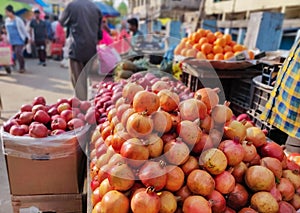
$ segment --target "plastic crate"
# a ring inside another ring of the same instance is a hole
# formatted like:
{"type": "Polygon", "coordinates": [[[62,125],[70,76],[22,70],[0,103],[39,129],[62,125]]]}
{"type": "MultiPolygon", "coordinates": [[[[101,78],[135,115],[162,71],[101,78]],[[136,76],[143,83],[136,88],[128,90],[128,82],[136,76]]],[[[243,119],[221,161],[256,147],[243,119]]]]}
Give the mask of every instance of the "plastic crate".
{"type": "Polygon", "coordinates": [[[262,77],[261,82],[264,84],[271,86],[274,81],[276,80],[277,76],[278,73],[281,67],[281,64],[275,64],[273,65],[263,65],[262,72],[262,77]]]}

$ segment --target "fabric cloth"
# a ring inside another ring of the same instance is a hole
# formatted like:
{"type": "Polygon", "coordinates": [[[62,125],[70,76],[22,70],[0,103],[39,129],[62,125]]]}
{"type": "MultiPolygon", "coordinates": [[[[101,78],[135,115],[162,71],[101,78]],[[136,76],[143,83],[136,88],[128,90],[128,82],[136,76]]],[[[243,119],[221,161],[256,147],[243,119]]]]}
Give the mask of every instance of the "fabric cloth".
{"type": "Polygon", "coordinates": [[[22,45],[24,44],[24,40],[22,40],[22,39],[19,32],[17,27],[16,20],[15,20],[8,22],[8,24],[6,26],[7,31],[9,31],[10,39],[10,41],[9,41],[11,45],[22,45]]]}
{"type": "Polygon", "coordinates": [[[84,69],[85,64],[81,62],[76,60],[70,59],[69,62],[69,68],[71,80],[71,82],[75,90],[75,96],[79,98],[81,100],[87,100],[87,74],[86,72],[82,72],[83,67],[84,69]]]}
{"type": "Polygon", "coordinates": [[[36,21],[38,20],[34,19],[30,22],[30,26],[33,30],[34,34],[34,40],[40,42],[45,41],[47,38],[47,28],[46,23],[42,20],[36,21]]]}
{"type": "Polygon", "coordinates": [[[16,23],[16,25],[19,35],[24,43],[23,44],[25,43],[26,38],[29,38],[29,35],[27,31],[24,23],[22,19],[16,16],[14,17],[16,18],[12,19],[8,17],[5,20],[5,26],[7,30],[8,28],[7,33],[8,31],[8,39],[9,43],[12,38],[10,37],[12,36],[9,31],[8,27],[8,26],[12,24],[11,23],[15,21],[16,23]]]}
{"type": "Polygon", "coordinates": [[[270,98],[266,105],[265,110],[260,117],[287,134],[292,137],[300,139],[300,40],[299,38],[292,48],[288,57],[283,64],[282,68],[279,72],[277,76],[276,82],[271,94],[270,98]]]}
{"type": "Polygon", "coordinates": [[[23,55],[23,51],[24,45],[13,45],[12,48],[13,46],[13,50],[19,63],[19,68],[20,70],[25,69],[25,61],[23,55]]]}
{"type": "Polygon", "coordinates": [[[68,4],[63,13],[59,21],[64,26],[68,27],[70,31],[71,45],[69,52],[69,58],[85,63],[89,61],[96,53],[96,48],[98,41],[98,33],[101,26],[102,19],[102,15],[100,11],[94,3],[88,0],[74,0],[68,4]]]}

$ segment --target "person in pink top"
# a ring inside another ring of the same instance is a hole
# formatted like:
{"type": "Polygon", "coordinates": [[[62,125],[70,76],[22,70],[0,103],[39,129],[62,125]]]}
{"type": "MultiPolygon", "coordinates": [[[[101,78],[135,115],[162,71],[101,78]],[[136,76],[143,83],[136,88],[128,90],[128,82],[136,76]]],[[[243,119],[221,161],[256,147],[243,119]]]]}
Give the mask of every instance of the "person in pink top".
{"type": "Polygon", "coordinates": [[[58,22],[56,26],[54,38],[56,43],[62,44],[63,45],[65,44],[66,36],[64,29],[60,23],[58,22]]]}

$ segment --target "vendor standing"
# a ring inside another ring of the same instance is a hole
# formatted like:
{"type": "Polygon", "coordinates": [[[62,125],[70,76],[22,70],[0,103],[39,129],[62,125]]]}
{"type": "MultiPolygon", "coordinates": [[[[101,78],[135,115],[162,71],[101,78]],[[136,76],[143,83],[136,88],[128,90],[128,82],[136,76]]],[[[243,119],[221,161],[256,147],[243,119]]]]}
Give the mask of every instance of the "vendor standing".
{"type": "Polygon", "coordinates": [[[286,143],[287,151],[296,151],[300,152],[300,40],[299,38],[293,46],[290,52],[288,58],[284,62],[282,67],[277,76],[276,82],[271,94],[270,98],[266,105],[265,110],[262,115],[262,119],[265,120],[282,131],[289,135],[288,139],[286,143]]]}
{"type": "Polygon", "coordinates": [[[138,20],[135,18],[130,18],[132,19],[128,19],[127,21],[129,25],[129,29],[131,32],[132,33],[131,38],[131,42],[132,46],[136,46],[142,42],[143,42],[144,37],[142,32],[138,29],[138,24],[139,26],[138,20]]]}

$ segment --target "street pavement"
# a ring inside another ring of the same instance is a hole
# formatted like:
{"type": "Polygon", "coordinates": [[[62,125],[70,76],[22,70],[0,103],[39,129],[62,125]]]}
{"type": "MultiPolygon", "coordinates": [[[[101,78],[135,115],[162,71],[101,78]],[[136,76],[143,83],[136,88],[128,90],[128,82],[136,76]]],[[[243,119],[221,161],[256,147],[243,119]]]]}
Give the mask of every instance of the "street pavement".
{"type": "MultiPolygon", "coordinates": [[[[0,112],[0,126],[8,119],[17,112],[22,104],[31,103],[34,97],[39,96],[45,96],[47,103],[55,103],[60,98],[68,98],[73,96],[74,92],[70,82],[68,69],[60,67],[60,62],[49,59],[46,67],[40,66],[37,59],[26,59],[26,72],[22,74],[16,71],[12,70],[11,75],[7,75],[4,69],[0,67],[0,95],[2,102],[3,108],[0,112]]],[[[11,213],[12,211],[10,200],[9,186],[5,162],[5,160],[2,149],[1,143],[0,162],[0,213],[11,213]]]]}

